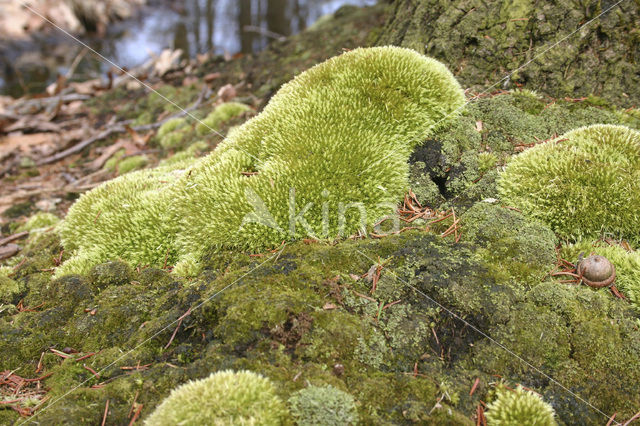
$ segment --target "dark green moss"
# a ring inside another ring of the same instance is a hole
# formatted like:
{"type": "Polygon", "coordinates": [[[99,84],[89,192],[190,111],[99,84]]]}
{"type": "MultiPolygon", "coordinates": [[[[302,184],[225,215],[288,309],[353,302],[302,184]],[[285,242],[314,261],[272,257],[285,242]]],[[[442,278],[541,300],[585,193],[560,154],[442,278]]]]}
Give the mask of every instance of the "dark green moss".
{"type": "Polygon", "coordinates": [[[476,204],[462,216],[463,240],[472,242],[480,247],[476,253],[485,260],[493,275],[518,284],[536,285],[552,270],[557,258],[555,250],[557,239],[551,230],[541,223],[530,221],[520,213],[494,203],[481,202],[476,204]]]}

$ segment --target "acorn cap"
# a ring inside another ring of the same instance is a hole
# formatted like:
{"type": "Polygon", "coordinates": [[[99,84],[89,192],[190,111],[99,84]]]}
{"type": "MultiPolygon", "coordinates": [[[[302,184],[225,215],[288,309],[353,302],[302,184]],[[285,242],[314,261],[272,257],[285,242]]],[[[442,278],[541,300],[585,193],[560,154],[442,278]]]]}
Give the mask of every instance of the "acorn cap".
{"type": "Polygon", "coordinates": [[[614,266],[606,257],[598,255],[593,255],[581,260],[578,265],[577,272],[581,277],[583,282],[590,287],[599,288],[610,286],[615,281],[616,275],[614,266]]]}

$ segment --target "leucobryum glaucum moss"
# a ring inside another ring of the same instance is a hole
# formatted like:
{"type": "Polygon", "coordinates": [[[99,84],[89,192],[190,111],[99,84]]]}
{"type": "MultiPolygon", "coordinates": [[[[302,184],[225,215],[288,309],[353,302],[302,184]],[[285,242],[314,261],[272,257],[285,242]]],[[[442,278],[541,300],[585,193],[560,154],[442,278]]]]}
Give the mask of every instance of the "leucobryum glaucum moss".
{"type": "Polygon", "coordinates": [[[144,422],[148,426],[197,425],[281,425],[288,415],[285,405],[275,393],[275,387],[267,378],[250,371],[221,371],[211,375],[207,378],[189,382],[175,389],[171,393],[144,422]]]}
{"type": "Polygon", "coordinates": [[[356,49],[328,60],[302,73],[281,88],[261,113],[236,129],[208,156],[155,169],[133,172],[106,183],[84,195],[73,205],[60,229],[63,245],[74,254],[55,274],[84,273],[94,264],[118,257],[133,264],[159,266],[177,264],[174,272],[184,275],[197,273],[199,259],[207,250],[223,248],[258,250],[308,236],[325,239],[351,235],[393,211],[408,185],[408,159],[412,149],[428,135],[454,117],[466,100],[461,87],[443,64],[409,49],[390,47],[356,49]]]}
{"type": "Polygon", "coordinates": [[[499,191],[503,202],[520,209],[528,216],[546,223],[558,236],[571,242],[582,239],[596,239],[604,236],[626,239],[636,246],[640,243],[640,229],[638,225],[640,218],[640,132],[619,125],[593,125],[573,130],[549,142],[537,145],[512,159],[499,179],[499,191]]]}
{"type": "Polygon", "coordinates": [[[497,390],[495,398],[491,403],[487,405],[486,419],[489,426],[556,426],[555,414],[553,408],[543,400],[540,396],[533,392],[519,386],[514,390],[501,387],[497,390]]]}

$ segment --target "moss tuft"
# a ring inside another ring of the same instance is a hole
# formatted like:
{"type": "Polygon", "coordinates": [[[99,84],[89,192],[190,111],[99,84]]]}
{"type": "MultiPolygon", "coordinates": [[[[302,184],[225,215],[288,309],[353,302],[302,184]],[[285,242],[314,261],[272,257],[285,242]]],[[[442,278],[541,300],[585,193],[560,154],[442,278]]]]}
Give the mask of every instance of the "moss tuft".
{"type": "Polygon", "coordinates": [[[187,383],[172,391],[171,395],[146,419],[145,424],[149,426],[157,426],[183,424],[198,425],[225,424],[241,424],[280,425],[287,416],[287,411],[282,401],[276,396],[274,387],[269,380],[255,373],[248,371],[222,371],[213,374],[207,378],[187,383]]]}
{"type": "Polygon", "coordinates": [[[16,229],[16,232],[42,230],[46,228],[52,227],[59,223],[60,219],[55,215],[51,213],[43,212],[39,212],[30,217],[27,222],[22,225],[16,229]]]}
{"type": "Polygon", "coordinates": [[[640,233],[636,225],[640,219],[640,133],[623,126],[605,125],[595,125],[574,130],[550,142],[538,145],[515,157],[500,176],[499,189],[503,202],[519,208],[528,216],[545,222],[561,237],[574,241],[578,239],[595,239],[606,234],[628,239],[635,245],[640,244],[640,233]]]}
{"type": "Polygon", "coordinates": [[[136,170],[143,168],[149,163],[149,158],[144,155],[136,155],[134,156],[127,157],[118,162],[117,168],[118,172],[121,175],[136,170]]]}
{"type": "Polygon", "coordinates": [[[515,390],[507,389],[503,387],[496,392],[495,400],[487,405],[486,419],[489,426],[512,426],[516,425],[525,426],[556,426],[555,414],[552,407],[543,401],[541,397],[532,391],[525,390],[519,385],[515,390]]]}
{"type": "MultiPolygon", "coordinates": [[[[135,265],[161,266],[166,262],[184,273],[198,271],[196,264],[208,249],[233,248],[259,250],[279,245],[283,241],[313,236],[330,239],[357,233],[394,209],[407,187],[408,159],[411,150],[429,133],[444,126],[464,102],[464,95],[459,85],[443,64],[407,49],[386,47],[353,50],[314,67],[283,86],[261,113],[238,128],[211,154],[189,165],[181,163],[128,174],[104,184],[81,197],[71,208],[60,232],[66,250],[75,251],[75,257],[61,268],[63,272],[86,272],[86,266],[119,256],[135,265]]],[[[160,139],[185,127],[185,122],[170,120],[159,132],[160,139]]]]}
{"type": "Polygon", "coordinates": [[[190,126],[185,118],[173,118],[164,123],[158,130],[156,137],[161,147],[165,149],[173,149],[181,146],[187,134],[190,130],[190,126]]]}
{"type": "Polygon", "coordinates": [[[321,425],[336,426],[342,426],[355,425],[358,420],[358,416],[355,403],[353,396],[330,385],[321,387],[312,385],[295,393],[289,398],[289,402],[291,413],[299,426],[317,426],[321,425]]]}
{"type": "Polygon", "coordinates": [[[203,135],[209,133],[212,129],[216,131],[220,130],[222,124],[246,112],[251,111],[251,108],[245,104],[237,102],[227,102],[216,106],[212,112],[200,123],[195,127],[198,134],[203,135]]]}

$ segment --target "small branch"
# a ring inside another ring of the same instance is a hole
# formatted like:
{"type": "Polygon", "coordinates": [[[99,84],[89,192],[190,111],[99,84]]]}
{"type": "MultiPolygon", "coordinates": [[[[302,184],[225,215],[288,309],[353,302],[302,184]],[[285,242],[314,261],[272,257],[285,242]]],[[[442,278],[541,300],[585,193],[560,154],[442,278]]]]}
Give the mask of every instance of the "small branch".
{"type": "MultiPolygon", "coordinates": [[[[45,158],[37,162],[38,166],[44,165],[56,162],[69,156],[77,153],[95,142],[106,138],[115,133],[122,133],[127,131],[127,127],[133,120],[124,120],[113,124],[95,135],[63,151],[45,158]]],[[[194,104],[180,112],[155,123],[133,127],[131,129],[137,132],[151,130],[159,127],[166,122],[172,119],[180,117],[199,107],[204,100],[208,97],[210,91],[208,87],[205,87],[194,104]]]]}
{"type": "Polygon", "coordinates": [[[29,232],[27,231],[22,231],[24,232],[17,233],[9,236],[2,239],[0,239],[0,246],[1,246],[5,245],[14,241],[25,237],[28,236],[29,232]]]}

